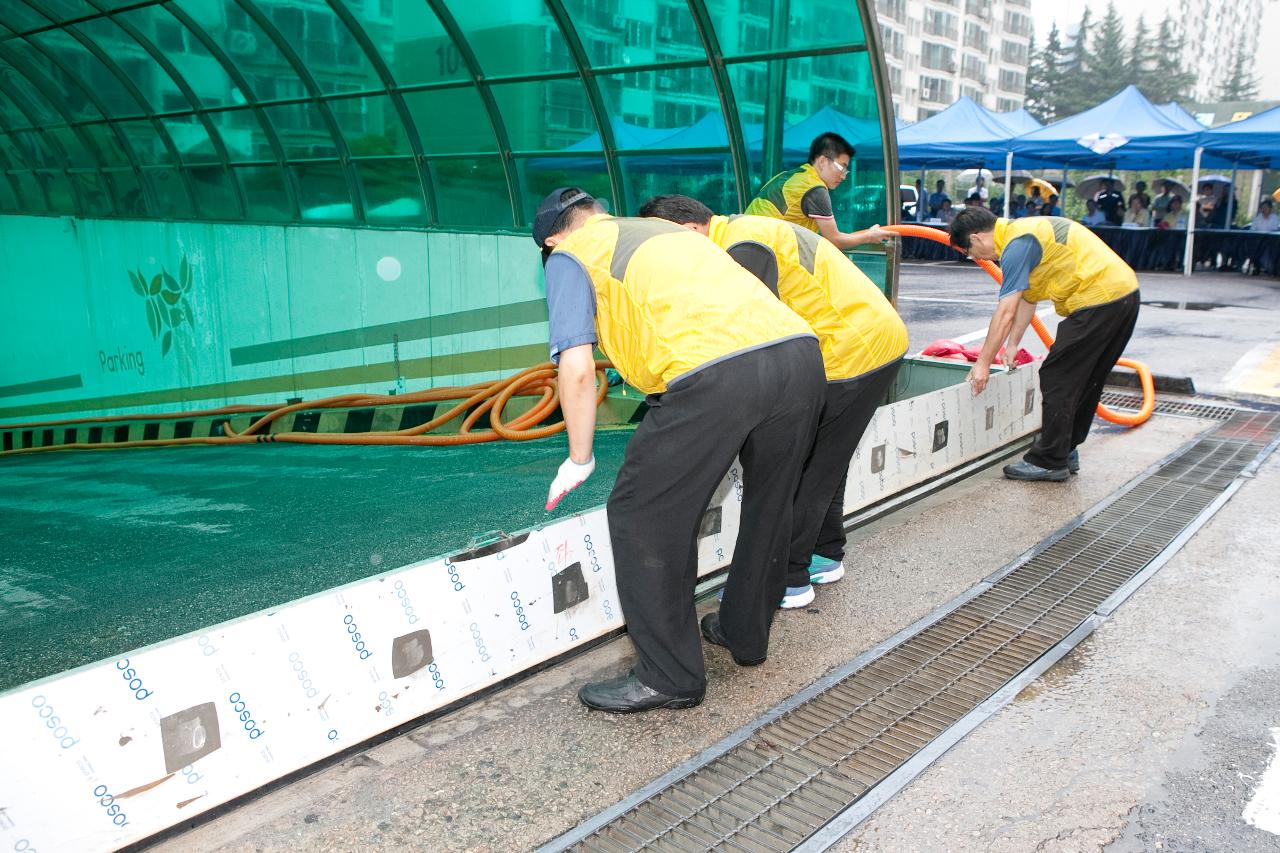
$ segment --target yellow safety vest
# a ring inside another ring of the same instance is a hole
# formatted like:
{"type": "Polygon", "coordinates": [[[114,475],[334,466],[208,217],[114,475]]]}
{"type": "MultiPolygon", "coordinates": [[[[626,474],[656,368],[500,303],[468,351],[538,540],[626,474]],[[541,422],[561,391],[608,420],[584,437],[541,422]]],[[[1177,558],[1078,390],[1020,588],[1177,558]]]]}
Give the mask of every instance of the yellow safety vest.
{"type": "Polygon", "coordinates": [[[1114,301],[1138,289],[1138,283],[1135,272],[1090,229],[1063,217],[1039,216],[1015,220],[997,219],[994,235],[995,250],[1000,254],[1012,240],[1025,234],[1033,235],[1041,246],[1042,260],[1030,273],[1028,290],[1023,293],[1023,299],[1034,303],[1048,298],[1052,301],[1058,314],[1065,317],[1076,311],[1114,301]]]}
{"type": "Polygon", "coordinates": [[[708,235],[723,249],[745,241],[758,242],[773,251],[779,267],[778,289],[781,300],[801,317],[818,336],[829,382],[853,378],[878,368],[904,355],[908,348],[908,333],[904,324],[886,297],[839,249],[817,235],[791,223],[760,216],[744,215],[730,217],[712,216],[708,235]]]}
{"type": "Polygon", "coordinates": [[[554,252],[568,254],[581,263],[591,279],[596,293],[596,323],[600,347],[630,384],[646,394],[662,393],[673,380],[695,369],[736,354],[790,338],[814,336],[803,320],[774,297],[763,284],[700,234],[659,219],[617,218],[597,213],[556,247],[554,252]]]}
{"type": "Polygon", "coordinates": [[[797,168],[781,173],[770,180],[763,186],[758,196],[751,201],[745,210],[746,214],[785,220],[814,232],[818,231],[817,222],[802,211],[801,204],[804,195],[814,187],[827,187],[811,164],[806,163],[797,168]]]}

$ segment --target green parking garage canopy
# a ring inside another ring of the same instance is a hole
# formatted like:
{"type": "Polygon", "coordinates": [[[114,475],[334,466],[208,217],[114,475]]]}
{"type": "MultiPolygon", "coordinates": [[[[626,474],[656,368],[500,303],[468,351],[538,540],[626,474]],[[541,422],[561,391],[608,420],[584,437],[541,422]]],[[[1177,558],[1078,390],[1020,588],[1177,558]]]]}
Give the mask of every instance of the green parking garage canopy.
{"type": "Polygon", "coordinates": [[[492,230],[523,230],[538,199],[556,185],[580,184],[627,214],[653,192],[686,191],[720,210],[740,210],[765,178],[794,163],[783,132],[827,111],[839,124],[863,127],[852,190],[837,197],[837,217],[858,227],[885,219],[884,174],[894,169],[887,92],[868,0],[521,0],[481,4],[462,0],[7,0],[0,7],[0,212],[92,217],[492,230]]]}

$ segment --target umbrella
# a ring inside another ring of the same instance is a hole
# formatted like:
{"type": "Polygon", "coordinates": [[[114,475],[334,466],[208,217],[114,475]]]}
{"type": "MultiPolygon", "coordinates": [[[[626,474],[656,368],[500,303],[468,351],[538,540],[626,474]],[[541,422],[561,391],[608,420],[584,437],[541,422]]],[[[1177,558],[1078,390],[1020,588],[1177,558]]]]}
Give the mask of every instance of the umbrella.
{"type": "Polygon", "coordinates": [[[1031,196],[1033,187],[1039,187],[1042,200],[1046,200],[1051,196],[1060,194],[1056,186],[1041,178],[1031,178],[1025,182],[1023,189],[1029,198],[1031,196]]]}
{"type": "MultiPolygon", "coordinates": [[[[1008,174],[1012,181],[1017,182],[1028,180],[1033,177],[1029,171],[1021,170],[1014,170],[1008,174]]],[[[994,173],[993,177],[996,182],[1004,182],[1006,175],[1002,170],[994,173]]]]}
{"type": "Polygon", "coordinates": [[[1163,182],[1166,188],[1172,193],[1181,197],[1185,203],[1190,197],[1190,190],[1185,184],[1175,178],[1167,177],[1156,179],[1155,183],[1159,183],[1163,182]]]}
{"type": "Polygon", "coordinates": [[[1092,199],[1102,190],[1104,183],[1109,180],[1115,184],[1116,191],[1123,193],[1125,188],[1123,182],[1109,174],[1096,174],[1083,179],[1076,188],[1078,197],[1082,199],[1092,199]]]}
{"type": "Polygon", "coordinates": [[[985,169],[968,169],[960,172],[957,178],[957,182],[961,184],[971,184],[976,183],[976,179],[979,175],[989,182],[992,180],[993,176],[992,170],[985,169]]]}
{"type": "Polygon", "coordinates": [[[1199,180],[1200,184],[1212,183],[1225,184],[1232,184],[1233,182],[1229,177],[1219,174],[1212,174],[1208,175],[1201,175],[1199,180]]]}
{"type": "Polygon", "coordinates": [[[1276,188],[1278,189],[1273,192],[1272,196],[1275,201],[1280,202],[1280,188],[1276,188]]]}

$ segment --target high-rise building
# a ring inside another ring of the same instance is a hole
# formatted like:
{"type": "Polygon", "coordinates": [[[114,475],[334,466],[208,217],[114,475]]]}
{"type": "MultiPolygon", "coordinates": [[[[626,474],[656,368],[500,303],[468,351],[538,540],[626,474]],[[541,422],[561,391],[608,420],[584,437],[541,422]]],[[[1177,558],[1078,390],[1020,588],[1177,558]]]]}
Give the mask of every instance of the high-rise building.
{"type": "Polygon", "coordinates": [[[901,120],[916,121],[932,116],[965,94],[986,108],[1006,112],[1023,107],[1033,25],[1029,0],[876,0],[882,43],[887,62],[895,112],[901,120]]]}
{"type": "Polygon", "coordinates": [[[1254,59],[1258,54],[1260,26],[1264,9],[1264,0],[1178,0],[1176,22],[1180,26],[1187,47],[1193,55],[1197,78],[1192,94],[1195,101],[1212,101],[1218,98],[1221,87],[1230,77],[1236,57],[1241,51],[1248,59],[1247,70],[1256,74],[1254,59]]]}

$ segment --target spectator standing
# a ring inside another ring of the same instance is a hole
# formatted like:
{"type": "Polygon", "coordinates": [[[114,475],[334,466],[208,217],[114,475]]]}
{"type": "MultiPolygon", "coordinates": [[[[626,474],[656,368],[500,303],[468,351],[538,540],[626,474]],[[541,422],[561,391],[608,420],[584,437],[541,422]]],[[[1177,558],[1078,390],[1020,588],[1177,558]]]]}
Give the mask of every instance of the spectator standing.
{"type": "Polygon", "coordinates": [[[1280,217],[1274,211],[1274,206],[1272,200],[1265,200],[1260,204],[1258,213],[1253,218],[1250,225],[1251,230],[1270,233],[1280,231],[1280,217]]]}
{"type": "Polygon", "coordinates": [[[936,188],[934,192],[929,195],[928,202],[929,215],[936,218],[942,207],[943,201],[950,201],[949,197],[945,190],[945,181],[941,179],[936,181],[936,188]]]}
{"type": "Polygon", "coordinates": [[[1124,208],[1124,198],[1116,188],[1114,180],[1106,180],[1102,190],[1096,197],[1098,207],[1104,215],[1108,224],[1119,225],[1123,224],[1124,208]]]}
{"type": "Polygon", "coordinates": [[[1080,222],[1088,227],[1094,227],[1107,224],[1107,218],[1100,209],[1097,202],[1091,198],[1086,201],[1087,212],[1080,222]]]}
{"type": "Polygon", "coordinates": [[[1045,207],[1042,211],[1043,215],[1054,216],[1062,216],[1062,210],[1059,202],[1060,200],[1058,195],[1054,194],[1049,196],[1045,207]]]}
{"type": "Polygon", "coordinates": [[[1151,222],[1151,217],[1147,210],[1142,204],[1142,194],[1135,193],[1130,196],[1129,203],[1129,208],[1126,210],[1123,221],[1123,225],[1131,225],[1139,227],[1149,227],[1151,222]]]}
{"type": "Polygon", "coordinates": [[[1163,218],[1167,212],[1171,201],[1175,196],[1173,188],[1168,182],[1158,180],[1157,185],[1161,191],[1154,199],[1151,207],[1153,218],[1157,222],[1163,218]]]}
{"type": "Polygon", "coordinates": [[[1149,210],[1153,201],[1146,191],[1148,185],[1143,181],[1138,181],[1135,185],[1135,190],[1130,196],[1130,207],[1133,198],[1137,197],[1141,200],[1143,208],[1149,210]]]}
{"type": "Polygon", "coordinates": [[[983,202],[989,199],[989,192],[985,184],[985,179],[980,173],[976,178],[974,187],[970,194],[976,193],[983,202]]]}

